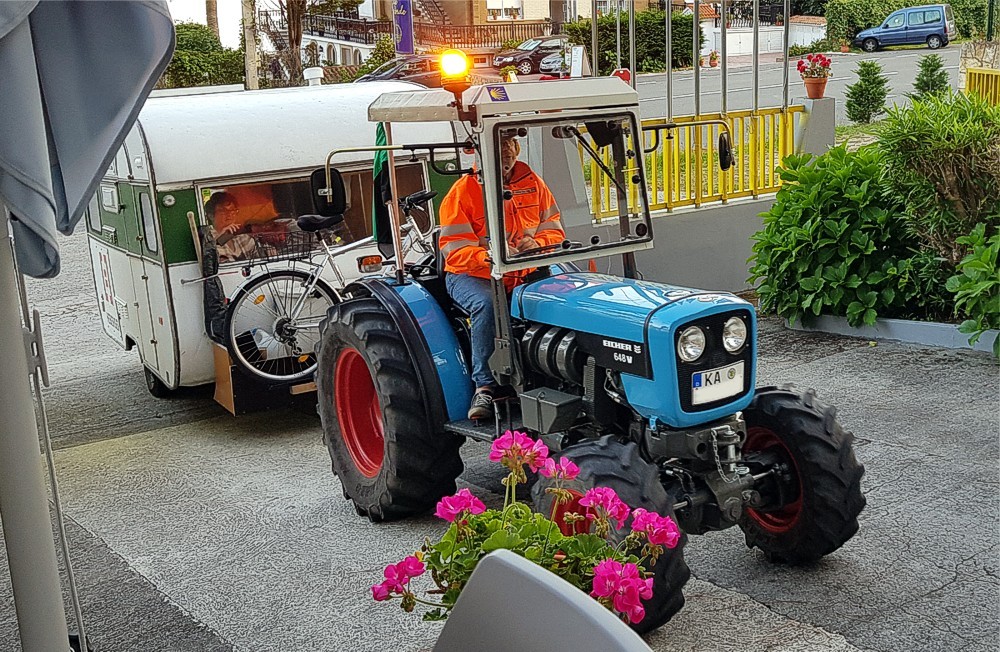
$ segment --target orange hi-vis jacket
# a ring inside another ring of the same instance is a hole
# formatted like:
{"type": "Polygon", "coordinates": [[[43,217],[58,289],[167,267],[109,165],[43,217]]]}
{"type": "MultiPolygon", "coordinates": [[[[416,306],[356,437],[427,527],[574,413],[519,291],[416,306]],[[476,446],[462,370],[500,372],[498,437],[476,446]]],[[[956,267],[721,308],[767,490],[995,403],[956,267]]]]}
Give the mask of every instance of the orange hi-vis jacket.
{"type": "MultiPolygon", "coordinates": [[[[446,272],[490,279],[490,266],[488,262],[487,233],[482,189],[475,175],[464,175],[456,182],[442,201],[439,212],[442,227],[439,241],[446,272]]],[[[541,246],[557,244],[565,238],[558,207],[551,192],[539,176],[525,163],[518,161],[514,166],[510,183],[504,187],[511,192],[512,198],[504,202],[505,229],[509,246],[514,249],[525,236],[533,238],[541,246]]],[[[505,275],[505,284],[509,289],[515,286],[530,269],[505,275]]]]}

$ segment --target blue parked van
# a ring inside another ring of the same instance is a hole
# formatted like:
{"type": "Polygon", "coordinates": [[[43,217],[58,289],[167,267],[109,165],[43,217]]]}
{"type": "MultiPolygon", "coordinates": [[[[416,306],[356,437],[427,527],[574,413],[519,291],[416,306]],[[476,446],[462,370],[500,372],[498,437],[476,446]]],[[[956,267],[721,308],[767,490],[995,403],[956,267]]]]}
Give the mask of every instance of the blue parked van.
{"type": "Polygon", "coordinates": [[[953,10],[948,4],[934,4],[902,9],[891,13],[880,26],[863,30],[854,38],[854,44],[868,52],[872,52],[882,47],[900,45],[920,44],[925,43],[932,50],[948,44],[957,34],[953,10]]]}

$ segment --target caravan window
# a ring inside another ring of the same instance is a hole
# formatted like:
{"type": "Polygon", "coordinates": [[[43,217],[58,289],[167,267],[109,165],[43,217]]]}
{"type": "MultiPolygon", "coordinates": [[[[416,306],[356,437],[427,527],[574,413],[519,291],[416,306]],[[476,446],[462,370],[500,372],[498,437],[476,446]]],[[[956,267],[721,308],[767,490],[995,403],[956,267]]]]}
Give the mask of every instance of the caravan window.
{"type": "Polygon", "coordinates": [[[146,247],[151,253],[155,254],[158,250],[158,241],[156,227],[153,210],[150,201],[150,195],[146,192],[140,192],[139,194],[142,225],[143,234],[146,247]]]}
{"type": "MultiPolygon", "coordinates": [[[[210,226],[216,241],[220,263],[243,261],[252,258],[258,241],[275,239],[275,234],[298,230],[295,221],[298,216],[314,213],[308,176],[297,178],[272,181],[209,186],[201,189],[206,225],[210,226]]],[[[340,235],[347,242],[370,236],[372,232],[373,183],[371,169],[350,171],[342,170],[347,196],[347,208],[344,221],[346,228],[340,235]]],[[[425,188],[422,164],[397,165],[397,178],[402,196],[425,188]]]]}
{"type": "Polygon", "coordinates": [[[99,232],[101,231],[101,225],[100,210],[97,192],[92,197],[88,205],[87,214],[87,224],[92,231],[99,232]]]}

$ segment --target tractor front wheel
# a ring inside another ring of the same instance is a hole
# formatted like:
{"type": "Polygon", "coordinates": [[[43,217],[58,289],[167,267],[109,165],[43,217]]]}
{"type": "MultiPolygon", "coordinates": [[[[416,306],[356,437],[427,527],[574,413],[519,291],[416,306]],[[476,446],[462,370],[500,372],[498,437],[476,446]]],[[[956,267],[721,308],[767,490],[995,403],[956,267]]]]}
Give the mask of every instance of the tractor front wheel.
{"type": "MultiPolygon", "coordinates": [[[[600,439],[585,441],[565,449],[562,455],[575,463],[581,470],[576,480],[563,482],[563,487],[570,490],[576,498],[568,505],[561,505],[556,511],[556,521],[567,535],[586,531],[586,525],[578,522],[574,531],[568,531],[568,526],[562,522],[561,515],[570,510],[582,514],[587,510],[577,504],[589,488],[610,486],[631,509],[640,507],[675,519],[672,502],[660,481],[657,467],[642,459],[635,443],[623,443],[609,435],[600,439]]],[[[682,554],[688,536],[682,533],[680,540],[675,548],[667,550],[649,570],[653,572],[653,597],[643,603],[647,613],[642,621],[631,626],[641,635],[654,630],[669,621],[684,605],[682,589],[690,577],[690,572],[682,554]]],[[[548,517],[552,512],[553,495],[544,490],[555,485],[553,480],[540,475],[532,490],[535,510],[548,517]]],[[[631,530],[630,516],[617,536],[622,539],[631,530]]]]}
{"type": "Polygon", "coordinates": [[[759,388],[752,402],[744,412],[748,436],[743,447],[744,458],[754,474],[769,470],[775,471],[758,487],[762,497],[760,506],[746,509],[740,523],[749,548],[759,547],[770,561],[797,564],[810,563],[838,549],[858,531],[858,516],[867,503],[859,485],[865,469],[856,459],[853,448],[854,434],[844,430],[835,418],[836,408],[822,403],[811,389],[803,393],[790,386],[759,388]]]}
{"type": "Polygon", "coordinates": [[[459,451],[461,439],[435,430],[433,419],[420,395],[418,371],[401,334],[387,311],[376,299],[357,298],[332,306],[321,327],[316,378],[324,437],[334,471],[342,483],[345,497],[353,500],[358,512],[374,522],[397,519],[426,512],[442,497],[454,493],[463,466],[459,451]]]}

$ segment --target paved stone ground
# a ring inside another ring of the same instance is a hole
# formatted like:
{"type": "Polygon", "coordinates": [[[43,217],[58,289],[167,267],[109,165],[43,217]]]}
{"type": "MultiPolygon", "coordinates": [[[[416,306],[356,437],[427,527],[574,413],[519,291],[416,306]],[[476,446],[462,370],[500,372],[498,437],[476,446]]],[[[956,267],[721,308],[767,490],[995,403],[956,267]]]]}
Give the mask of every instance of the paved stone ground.
{"type": "MultiPolygon", "coordinates": [[[[147,395],[136,356],[118,351],[100,334],[83,236],[63,240],[67,260],[60,278],[30,285],[32,303],[42,311],[54,387],[45,392],[88,627],[98,651],[428,650],[440,628],[370,600],[367,586],[377,580],[382,565],[409,553],[421,538],[441,532],[441,524],[430,517],[377,526],[357,517],[330,471],[315,415],[293,410],[233,420],[200,389],[166,402],[147,395]]],[[[1000,618],[998,472],[998,366],[988,355],[795,332],[765,319],[760,330],[760,384],[791,382],[818,388],[823,398],[839,406],[841,422],[857,434],[858,456],[868,469],[863,484],[868,501],[857,537],[812,568],[773,567],[745,547],[739,530],[693,537],[686,553],[694,576],[686,589],[687,607],[647,641],[657,651],[991,651],[997,649],[1000,618]]],[[[486,461],[486,445],[471,442],[462,449],[467,468],[459,482],[491,504],[500,503],[500,470],[486,461]]],[[[0,650],[19,649],[6,563],[0,565],[0,650]]]]}

